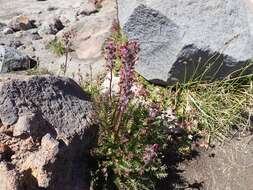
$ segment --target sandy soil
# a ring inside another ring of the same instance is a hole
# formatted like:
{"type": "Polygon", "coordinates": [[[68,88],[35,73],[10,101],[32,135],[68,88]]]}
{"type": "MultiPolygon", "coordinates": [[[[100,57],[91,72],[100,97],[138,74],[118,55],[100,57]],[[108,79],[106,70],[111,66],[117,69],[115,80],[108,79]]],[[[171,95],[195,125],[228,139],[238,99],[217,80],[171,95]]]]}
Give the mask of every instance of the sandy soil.
{"type": "Polygon", "coordinates": [[[158,190],[183,190],[181,189],[190,190],[253,190],[253,135],[248,135],[250,136],[239,138],[241,139],[235,138],[226,141],[208,150],[194,150],[191,155],[181,156],[172,152],[167,155],[167,161],[169,168],[169,177],[161,183],[158,190]]]}

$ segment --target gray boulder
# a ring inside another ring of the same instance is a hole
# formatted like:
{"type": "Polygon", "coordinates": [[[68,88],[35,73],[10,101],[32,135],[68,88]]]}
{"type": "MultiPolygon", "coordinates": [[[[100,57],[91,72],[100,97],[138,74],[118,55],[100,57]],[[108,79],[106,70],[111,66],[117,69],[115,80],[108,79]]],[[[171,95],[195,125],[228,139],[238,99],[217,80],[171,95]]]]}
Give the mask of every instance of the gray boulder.
{"type": "Polygon", "coordinates": [[[33,67],[32,64],[31,60],[28,55],[26,55],[13,48],[5,46],[1,46],[0,44],[0,73],[6,73],[11,71],[24,70],[28,69],[32,67],[33,67]]]}
{"type": "MultiPolygon", "coordinates": [[[[120,24],[124,31],[130,39],[137,39],[140,43],[141,49],[139,62],[136,67],[137,72],[150,81],[163,85],[187,81],[193,79],[209,79],[223,78],[240,69],[244,68],[253,56],[253,3],[249,0],[204,0],[200,1],[194,0],[182,0],[178,1],[172,0],[118,0],[119,10],[119,16],[120,24]]],[[[251,66],[243,73],[246,74],[252,70],[251,66]]]]}
{"type": "Polygon", "coordinates": [[[57,137],[68,144],[76,135],[82,136],[85,130],[85,126],[89,126],[91,117],[89,117],[92,111],[91,103],[88,96],[73,80],[65,78],[50,76],[51,75],[41,76],[34,76],[12,75],[6,74],[1,76],[0,77],[0,119],[3,125],[12,125],[22,123],[26,123],[32,122],[38,125],[36,120],[42,122],[42,118],[48,122],[57,132],[57,137]]]}
{"type": "Polygon", "coordinates": [[[2,157],[0,156],[0,178],[1,184],[12,184],[14,187],[9,190],[20,190],[31,189],[38,190],[42,189],[53,190],[57,189],[66,190],[86,190],[89,186],[88,166],[87,162],[88,158],[87,152],[95,145],[97,132],[96,122],[93,118],[92,104],[87,93],[84,92],[73,80],[65,78],[46,75],[44,76],[29,76],[4,74],[0,76],[0,154],[1,156],[1,143],[2,145],[2,157]],[[1,164],[6,163],[11,166],[9,169],[1,170],[1,164]],[[20,189],[16,186],[20,184],[20,189]]]}

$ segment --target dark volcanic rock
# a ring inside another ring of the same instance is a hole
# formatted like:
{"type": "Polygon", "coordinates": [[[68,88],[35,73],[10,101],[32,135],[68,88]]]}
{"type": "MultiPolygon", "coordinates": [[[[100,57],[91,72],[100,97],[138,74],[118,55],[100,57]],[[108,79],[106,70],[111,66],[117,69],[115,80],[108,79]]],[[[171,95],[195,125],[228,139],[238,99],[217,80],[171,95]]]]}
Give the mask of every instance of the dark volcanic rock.
{"type": "MultiPolygon", "coordinates": [[[[73,80],[65,78],[50,76],[34,76],[12,75],[0,75],[0,122],[0,144],[3,143],[2,147],[7,147],[6,151],[2,151],[2,155],[7,155],[8,152],[12,154],[7,163],[13,167],[9,169],[0,170],[0,176],[4,176],[0,181],[4,184],[20,184],[19,188],[14,185],[17,190],[21,190],[32,189],[37,190],[41,189],[54,190],[58,189],[65,190],[83,190],[88,189],[89,185],[88,178],[88,170],[86,152],[95,144],[97,129],[93,116],[92,105],[88,96],[73,80]],[[11,175],[10,179],[7,175],[11,175]]],[[[5,161],[0,159],[0,165],[5,161]]],[[[13,190],[15,188],[7,189],[4,190],[13,190]]]]}

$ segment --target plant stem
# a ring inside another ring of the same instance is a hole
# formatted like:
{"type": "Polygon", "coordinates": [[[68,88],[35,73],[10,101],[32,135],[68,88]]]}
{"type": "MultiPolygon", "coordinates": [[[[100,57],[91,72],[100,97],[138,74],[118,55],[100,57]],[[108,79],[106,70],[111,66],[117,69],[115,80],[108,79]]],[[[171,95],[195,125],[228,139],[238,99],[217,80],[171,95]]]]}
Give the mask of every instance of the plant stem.
{"type": "Polygon", "coordinates": [[[64,70],[64,75],[66,75],[67,69],[68,59],[69,49],[67,46],[65,53],[65,57],[64,70]]]}
{"type": "Polygon", "coordinates": [[[110,72],[110,76],[109,83],[110,81],[109,88],[109,92],[110,100],[111,106],[112,104],[112,86],[113,72],[112,67],[111,65],[110,72]]]}

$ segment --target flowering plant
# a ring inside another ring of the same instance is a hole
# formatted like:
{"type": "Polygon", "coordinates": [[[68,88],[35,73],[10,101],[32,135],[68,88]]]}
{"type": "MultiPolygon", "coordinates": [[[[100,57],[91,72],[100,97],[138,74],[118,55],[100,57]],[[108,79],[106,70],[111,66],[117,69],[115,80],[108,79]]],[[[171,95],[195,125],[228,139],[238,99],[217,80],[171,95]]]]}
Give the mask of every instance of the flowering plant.
{"type": "Polygon", "coordinates": [[[163,148],[165,147],[166,137],[160,121],[157,116],[160,111],[158,105],[151,103],[150,104],[145,102],[147,94],[142,85],[138,84],[133,67],[138,59],[139,46],[136,41],[123,41],[112,38],[107,41],[105,45],[105,57],[107,61],[107,68],[110,73],[112,81],[113,70],[117,63],[120,62],[120,68],[117,75],[120,77],[119,87],[119,91],[116,95],[112,93],[112,84],[110,82],[109,93],[101,95],[98,90],[93,91],[93,95],[95,106],[96,114],[99,119],[99,129],[98,146],[93,150],[92,155],[96,157],[92,174],[92,189],[97,190],[102,190],[106,189],[110,190],[155,189],[157,180],[166,176],[166,168],[161,162],[163,148]]]}

